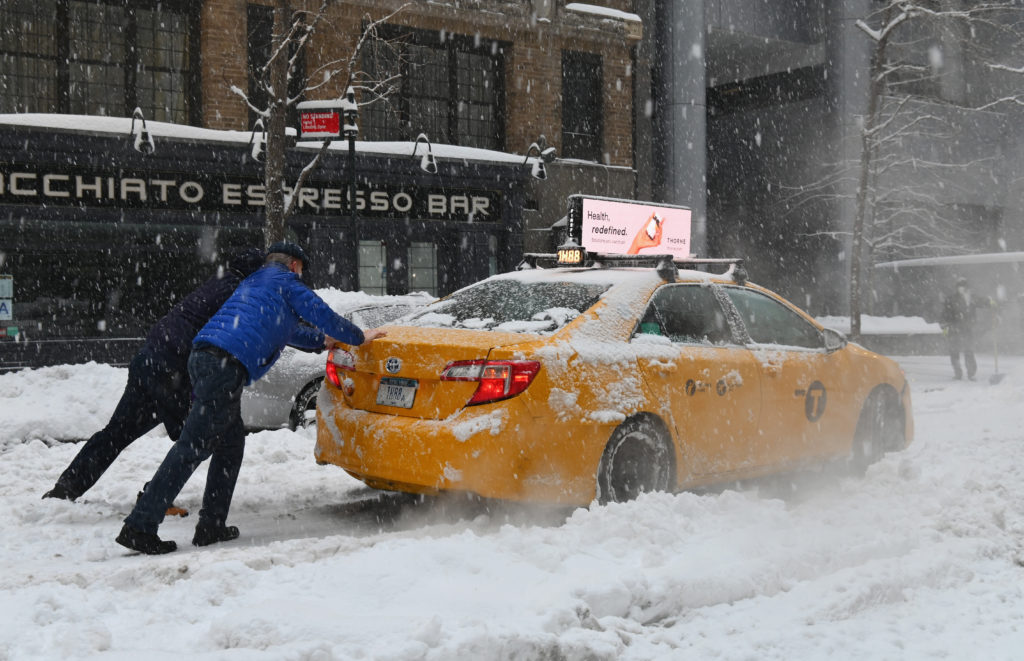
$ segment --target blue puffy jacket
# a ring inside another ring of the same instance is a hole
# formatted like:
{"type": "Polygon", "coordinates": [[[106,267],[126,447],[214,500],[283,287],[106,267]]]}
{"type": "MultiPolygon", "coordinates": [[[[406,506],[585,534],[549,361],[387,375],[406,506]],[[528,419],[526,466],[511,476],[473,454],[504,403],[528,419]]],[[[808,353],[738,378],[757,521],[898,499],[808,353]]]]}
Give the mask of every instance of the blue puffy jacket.
{"type": "Polygon", "coordinates": [[[221,348],[236,357],[248,371],[248,383],[258,380],[270,369],[286,345],[313,350],[322,349],[326,334],[346,344],[359,345],[364,341],[364,335],[358,327],[332,311],[326,303],[303,283],[299,277],[282,264],[270,263],[246,278],[194,338],[193,346],[210,345],[221,348]],[[302,319],[317,328],[301,325],[302,319]]]}

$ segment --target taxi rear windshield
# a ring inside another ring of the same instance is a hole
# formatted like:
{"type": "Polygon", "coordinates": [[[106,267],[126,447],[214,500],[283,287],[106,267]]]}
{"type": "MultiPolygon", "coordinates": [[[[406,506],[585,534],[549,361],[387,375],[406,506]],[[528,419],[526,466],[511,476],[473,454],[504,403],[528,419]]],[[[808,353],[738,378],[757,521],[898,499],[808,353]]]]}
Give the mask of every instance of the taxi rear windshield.
{"type": "Polygon", "coordinates": [[[610,285],[567,282],[524,282],[511,279],[489,280],[461,290],[442,300],[429,305],[421,312],[407,319],[402,323],[417,326],[548,334],[557,331],[595,304],[610,285]]]}

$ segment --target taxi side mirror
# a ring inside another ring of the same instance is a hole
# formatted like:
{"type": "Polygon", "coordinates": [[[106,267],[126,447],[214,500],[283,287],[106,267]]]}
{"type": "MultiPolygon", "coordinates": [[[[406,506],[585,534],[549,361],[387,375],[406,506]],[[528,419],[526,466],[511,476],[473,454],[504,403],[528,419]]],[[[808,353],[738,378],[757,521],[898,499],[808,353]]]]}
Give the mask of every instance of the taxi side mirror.
{"type": "Polygon", "coordinates": [[[828,353],[831,353],[839,350],[843,348],[847,345],[848,341],[845,335],[839,331],[829,328],[824,328],[823,331],[825,348],[828,353]]]}

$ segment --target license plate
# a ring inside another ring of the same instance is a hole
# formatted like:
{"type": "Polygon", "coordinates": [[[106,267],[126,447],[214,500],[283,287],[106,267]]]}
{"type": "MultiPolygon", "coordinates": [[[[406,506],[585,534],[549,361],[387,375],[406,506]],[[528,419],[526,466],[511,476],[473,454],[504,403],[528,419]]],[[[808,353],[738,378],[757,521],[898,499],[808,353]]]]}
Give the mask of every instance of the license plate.
{"type": "Polygon", "coordinates": [[[381,405],[404,408],[412,408],[418,384],[417,380],[391,377],[382,377],[377,392],[376,404],[381,405]]]}

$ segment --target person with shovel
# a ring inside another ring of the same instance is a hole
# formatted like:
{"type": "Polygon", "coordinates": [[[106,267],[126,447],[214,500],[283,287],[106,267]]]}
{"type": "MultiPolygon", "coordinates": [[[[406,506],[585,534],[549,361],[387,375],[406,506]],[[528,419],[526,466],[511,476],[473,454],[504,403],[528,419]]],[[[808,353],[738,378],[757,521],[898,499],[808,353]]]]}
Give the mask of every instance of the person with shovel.
{"type": "Polygon", "coordinates": [[[977,364],[974,351],[975,338],[974,334],[977,317],[977,308],[991,306],[991,298],[974,295],[966,278],[961,277],[957,280],[955,290],[945,299],[940,324],[947,341],[948,350],[954,373],[954,379],[961,380],[965,374],[960,364],[960,355],[963,354],[963,360],[967,378],[973,382],[977,371],[977,364]]]}

